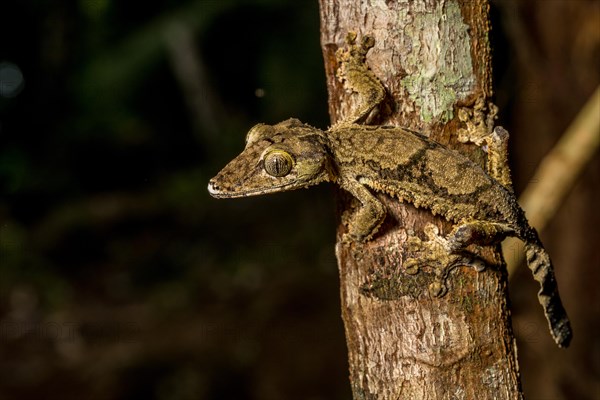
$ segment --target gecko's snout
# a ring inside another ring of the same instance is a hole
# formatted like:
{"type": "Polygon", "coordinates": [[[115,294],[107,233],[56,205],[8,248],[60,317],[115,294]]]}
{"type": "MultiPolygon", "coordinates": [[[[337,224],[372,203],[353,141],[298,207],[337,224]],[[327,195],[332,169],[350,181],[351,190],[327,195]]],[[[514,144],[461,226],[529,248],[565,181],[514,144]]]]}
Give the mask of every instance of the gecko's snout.
{"type": "Polygon", "coordinates": [[[216,197],[221,197],[219,196],[222,192],[222,188],[221,190],[219,186],[214,180],[211,179],[208,184],[208,191],[211,196],[216,197]]]}

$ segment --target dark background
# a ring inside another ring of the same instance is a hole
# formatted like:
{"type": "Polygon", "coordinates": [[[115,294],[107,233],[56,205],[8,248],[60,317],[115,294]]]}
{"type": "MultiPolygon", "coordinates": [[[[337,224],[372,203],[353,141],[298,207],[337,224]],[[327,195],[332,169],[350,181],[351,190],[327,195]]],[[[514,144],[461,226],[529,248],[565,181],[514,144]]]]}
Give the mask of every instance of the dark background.
{"type": "MultiPolygon", "coordinates": [[[[320,49],[317,1],[254,0],[188,1],[5,1],[0,10],[0,399],[140,399],[175,400],[202,399],[350,399],[335,257],[333,253],[335,223],[332,190],[327,185],[290,193],[229,201],[212,199],[205,190],[209,178],[242,149],[246,131],[257,122],[275,123],[292,116],[319,127],[328,127],[326,88],[320,49]]],[[[589,0],[495,0],[492,6],[495,87],[502,123],[511,133],[513,175],[518,193],[526,186],[537,164],[565,130],[600,81],[600,2],[589,0]]],[[[600,394],[600,304],[597,286],[600,281],[599,233],[600,165],[597,157],[578,182],[555,220],[542,236],[555,261],[561,292],[574,324],[575,339],[569,351],[555,349],[536,299],[537,287],[524,267],[512,278],[510,287],[524,389],[529,399],[593,399],[600,394]]]]}

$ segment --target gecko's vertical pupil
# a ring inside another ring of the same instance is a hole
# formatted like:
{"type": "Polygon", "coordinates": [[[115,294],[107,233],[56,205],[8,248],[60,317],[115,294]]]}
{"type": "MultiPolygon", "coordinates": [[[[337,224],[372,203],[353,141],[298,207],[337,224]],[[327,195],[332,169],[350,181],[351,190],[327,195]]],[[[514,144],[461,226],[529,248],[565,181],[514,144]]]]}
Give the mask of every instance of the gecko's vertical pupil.
{"type": "Polygon", "coordinates": [[[281,177],[287,175],[291,170],[293,166],[293,160],[290,154],[282,150],[273,150],[267,154],[264,158],[264,167],[266,172],[271,175],[275,177],[281,177]]]}

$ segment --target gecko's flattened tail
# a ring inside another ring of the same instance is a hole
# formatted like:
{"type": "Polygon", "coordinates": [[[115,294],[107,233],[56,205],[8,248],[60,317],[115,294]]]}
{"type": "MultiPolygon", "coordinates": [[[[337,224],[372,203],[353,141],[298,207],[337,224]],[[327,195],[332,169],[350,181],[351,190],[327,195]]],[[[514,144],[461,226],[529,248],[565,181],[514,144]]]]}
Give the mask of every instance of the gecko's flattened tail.
{"type": "Polygon", "coordinates": [[[535,240],[530,241],[525,244],[525,249],[528,267],[532,272],[534,278],[540,285],[540,289],[538,293],[538,299],[543,308],[549,324],[551,335],[559,347],[563,348],[568,347],[572,337],[572,332],[570,323],[560,298],[551,260],[548,254],[537,237],[537,233],[533,231],[535,235],[535,240]]]}

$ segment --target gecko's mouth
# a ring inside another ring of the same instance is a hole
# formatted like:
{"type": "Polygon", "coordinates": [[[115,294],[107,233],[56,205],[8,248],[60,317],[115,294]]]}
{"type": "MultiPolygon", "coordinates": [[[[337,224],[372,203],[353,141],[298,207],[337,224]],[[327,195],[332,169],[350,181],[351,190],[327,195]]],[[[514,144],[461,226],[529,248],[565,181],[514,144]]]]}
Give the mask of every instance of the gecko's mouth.
{"type": "Polygon", "coordinates": [[[262,194],[266,194],[275,192],[279,192],[286,189],[294,189],[294,182],[288,183],[283,184],[266,188],[248,189],[236,191],[231,191],[225,188],[220,187],[214,180],[210,180],[208,184],[208,190],[210,195],[216,198],[234,198],[245,197],[262,194]]]}

